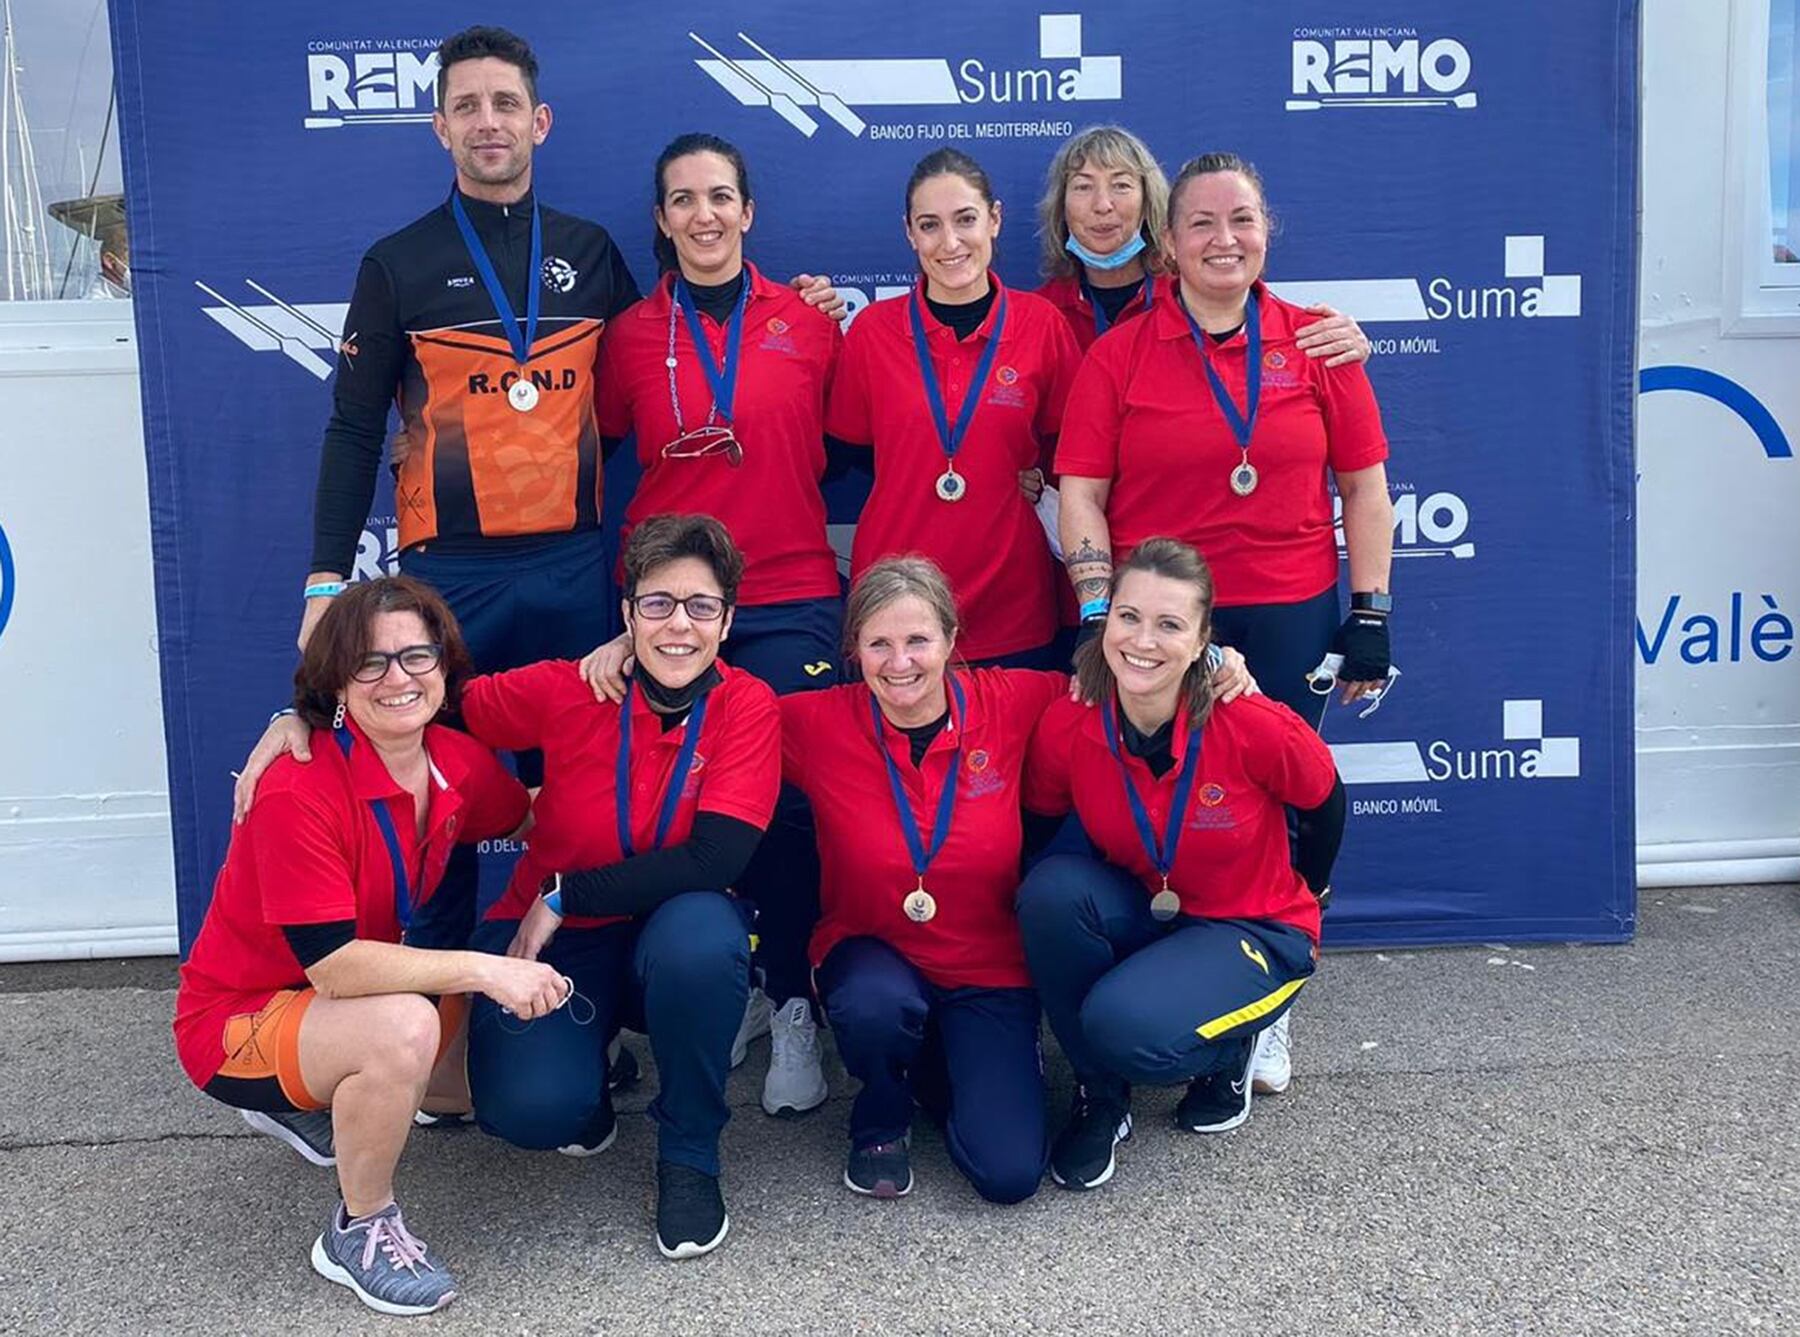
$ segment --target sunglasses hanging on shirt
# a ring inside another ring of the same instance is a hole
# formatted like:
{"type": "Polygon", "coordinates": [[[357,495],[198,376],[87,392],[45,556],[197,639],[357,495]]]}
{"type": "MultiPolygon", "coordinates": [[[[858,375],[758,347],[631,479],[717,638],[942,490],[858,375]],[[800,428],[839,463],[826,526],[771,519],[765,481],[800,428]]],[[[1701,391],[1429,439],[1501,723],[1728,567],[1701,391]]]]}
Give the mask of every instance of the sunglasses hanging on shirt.
{"type": "Polygon", "coordinates": [[[722,455],[733,469],[742,464],[743,449],[730,425],[735,397],[744,317],[751,285],[745,281],[737,304],[727,323],[724,368],[716,363],[691,295],[679,274],[673,284],[668,326],[666,363],[671,404],[677,435],[660,449],[662,459],[696,459],[722,455]],[[713,394],[705,425],[687,429],[678,392],[676,345],[678,313],[687,323],[691,339],[713,394]]]}

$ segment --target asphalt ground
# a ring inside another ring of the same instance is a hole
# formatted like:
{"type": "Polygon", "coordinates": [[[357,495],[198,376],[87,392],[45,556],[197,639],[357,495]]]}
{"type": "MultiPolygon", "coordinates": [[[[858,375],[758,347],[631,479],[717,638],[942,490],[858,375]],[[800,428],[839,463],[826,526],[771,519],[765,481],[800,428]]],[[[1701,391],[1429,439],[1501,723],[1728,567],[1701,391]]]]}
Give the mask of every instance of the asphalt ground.
{"type": "MultiPolygon", "coordinates": [[[[1637,942],[1612,947],[1489,947],[1331,955],[1294,1016],[1296,1081],[1285,1096],[1260,1098],[1248,1125],[1213,1139],[1178,1133],[1169,1122],[1178,1091],[1142,1090],[1115,1180],[1089,1195],[1046,1186],[1018,1208],[984,1205],[953,1171],[936,1131],[920,1122],[912,1196],[883,1204],[841,1188],[849,1082],[829,1056],[834,1098],[800,1121],[768,1120],[756,1104],[768,1042],[733,1077],[725,1153],[731,1236],[710,1258],[666,1263],[652,1243],[652,1075],[623,1101],[619,1142],[591,1161],[514,1151],[469,1128],[416,1134],[400,1170],[407,1218],[457,1269],[463,1293],[445,1313],[421,1320],[382,1319],[310,1271],[306,1250],[336,1198],[333,1180],[191,1089],[175,1063],[169,1038],[173,969],[168,961],[0,967],[0,1332],[352,1332],[399,1326],[425,1333],[1676,1333],[1800,1333],[1800,888],[1760,887],[1645,892],[1637,942]]],[[[1049,1052],[1054,1117],[1069,1100],[1068,1067],[1049,1052]]]]}

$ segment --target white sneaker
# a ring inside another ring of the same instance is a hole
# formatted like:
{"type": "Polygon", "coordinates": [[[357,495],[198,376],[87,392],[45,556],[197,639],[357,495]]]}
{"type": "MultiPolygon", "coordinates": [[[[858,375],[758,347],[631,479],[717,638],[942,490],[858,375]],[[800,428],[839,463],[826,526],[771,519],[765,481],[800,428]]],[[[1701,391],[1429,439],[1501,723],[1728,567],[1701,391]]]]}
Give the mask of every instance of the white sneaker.
{"type": "Polygon", "coordinates": [[[808,1000],[797,997],[786,1001],[771,1017],[771,1061],[762,1096],[763,1109],[770,1115],[805,1113],[821,1105],[827,1098],[828,1090],[821,1066],[819,1038],[808,1000]]]}
{"type": "Polygon", "coordinates": [[[741,1023],[730,1053],[730,1068],[735,1069],[744,1062],[749,1045],[753,1040],[770,1033],[773,1009],[771,1001],[761,988],[753,985],[750,989],[741,1023]]]}
{"type": "Polygon", "coordinates": [[[1263,1032],[1253,1067],[1253,1091],[1258,1094],[1280,1094],[1288,1089],[1292,1076],[1289,1030],[1289,1013],[1284,1013],[1275,1023],[1263,1032]]]}

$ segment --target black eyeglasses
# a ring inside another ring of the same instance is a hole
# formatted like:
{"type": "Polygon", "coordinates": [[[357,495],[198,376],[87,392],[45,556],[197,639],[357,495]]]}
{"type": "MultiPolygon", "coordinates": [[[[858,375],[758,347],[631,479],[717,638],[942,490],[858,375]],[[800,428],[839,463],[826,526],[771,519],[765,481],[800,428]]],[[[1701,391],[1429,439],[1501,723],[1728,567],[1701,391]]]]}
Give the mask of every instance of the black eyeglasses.
{"type": "Polygon", "coordinates": [[[390,653],[371,651],[361,659],[350,675],[356,681],[366,683],[378,682],[385,677],[391,664],[398,663],[406,674],[413,677],[421,677],[438,668],[442,660],[442,647],[436,644],[422,644],[405,647],[398,651],[390,653]]]}
{"type": "Polygon", "coordinates": [[[696,622],[711,622],[719,620],[726,610],[726,602],[722,597],[709,594],[693,594],[680,599],[666,592],[652,592],[632,597],[629,601],[639,616],[651,621],[662,621],[672,616],[677,607],[683,608],[689,618],[696,622]]]}

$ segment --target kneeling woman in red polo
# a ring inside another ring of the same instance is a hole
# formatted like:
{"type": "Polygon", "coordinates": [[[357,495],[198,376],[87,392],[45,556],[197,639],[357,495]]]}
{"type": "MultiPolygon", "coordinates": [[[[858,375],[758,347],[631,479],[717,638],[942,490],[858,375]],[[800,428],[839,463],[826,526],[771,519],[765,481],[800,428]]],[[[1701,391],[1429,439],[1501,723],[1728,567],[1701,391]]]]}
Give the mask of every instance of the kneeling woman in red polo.
{"type": "MultiPolygon", "coordinates": [[[[625,615],[638,668],[622,703],[595,699],[572,661],[550,661],[468,680],[460,697],[461,720],[476,739],[495,748],[543,750],[546,776],[534,807],[530,843],[501,898],[477,928],[471,944],[500,958],[542,959],[573,986],[568,1007],[529,1025],[510,1004],[477,1000],[470,1019],[468,1077],[477,1120],[485,1130],[520,1146],[588,1156],[608,1148],[617,1128],[608,1090],[607,1044],[622,1023],[648,1034],[662,1087],[649,1113],[659,1126],[657,1239],[664,1255],[681,1259],[708,1252],[724,1239],[729,1223],[719,1182],[718,1139],[729,1114],[724,1095],[731,1048],[748,995],[748,913],[730,893],[769,822],[779,783],[779,720],[772,691],[759,679],[718,662],[745,565],[722,524],[708,516],[649,517],[634,531],[624,551],[625,615]]],[[[285,721],[272,726],[243,773],[253,782],[269,758],[291,749],[303,760],[308,740],[285,721]]]]}
{"type": "Polygon", "coordinates": [[[1315,967],[1320,918],[1315,892],[1326,885],[1342,832],[1344,800],[1331,755],[1316,733],[1288,708],[1260,694],[1215,702],[1205,666],[1214,594],[1209,569],[1191,546],[1157,537],[1140,543],[1113,575],[1105,627],[1077,653],[1080,701],[1060,700],[1043,715],[1027,759],[1025,803],[1034,813],[1076,813],[1101,857],[1054,855],[1035,866],[1019,890],[1018,915],[1030,967],[1053,1031],[1075,1070],[1078,1086],[1073,1115],[1052,1149],[1051,1173],[1065,1188],[1093,1188],[1112,1177],[1115,1145],[1130,1135],[1130,1084],[1190,1083],[1175,1115],[1178,1126],[1196,1133],[1222,1132],[1240,1125],[1250,1114],[1251,1070],[1262,1032],[1281,1016],[1315,967]],[[1299,810],[1298,854],[1291,857],[1285,804],[1299,810]]]}
{"type": "Polygon", "coordinates": [[[774,694],[762,681],[719,660],[745,564],[722,524],[706,515],[662,515],[637,525],[623,551],[625,616],[637,667],[622,704],[596,700],[572,661],[552,661],[475,679],[463,699],[469,731],[498,748],[542,748],[546,765],[530,840],[505,893],[473,935],[478,948],[552,962],[576,984],[574,1006],[529,1025],[481,1004],[471,1014],[469,1070],[476,1117],[484,1129],[517,1145],[589,1156],[611,1145],[617,1124],[608,1092],[607,1043],[622,1022],[649,1035],[661,1089],[649,1112],[658,1127],[657,1242],[667,1258],[697,1257],[721,1243],[730,1225],[720,1185],[719,1137],[730,1113],[724,1096],[731,1051],[749,989],[749,913],[730,892],[771,819],[779,786],[779,721],[774,694]]]}
{"type": "Polygon", "coordinates": [[[335,1165],[343,1198],[312,1248],[313,1267],[383,1313],[429,1313],[455,1298],[455,1283],[437,1255],[409,1232],[395,1202],[392,1176],[435,1065],[457,1030],[463,994],[476,993],[525,1020],[553,1012],[567,999],[567,985],[554,967],[533,961],[407,946],[403,940],[414,914],[435,892],[454,844],[505,835],[524,820],[529,796],[484,746],[430,722],[446,704],[453,706],[471,664],[454,619],[438,595],[412,579],[397,576],[357,585],[332,602],[309,641],[296,676],[295,706],[319,759],[309,765],[284,757],[268,768],[258,801],[233,836],[201,930],[182,969],[174,1028],[179,1060],[196,1085],[320,1165],[335,1165]]]}
{"type": "Polygon", "coordinates": [[[950,1157],[985,1199],[1009,1204],[1031,1196],[1041,1179],[1046,1153],[1044,1099],[1038,1043],[1038,1008],[1013,912],[1021,845],[1020,777],[1027,743],[1039,715],[1067,689],[1064,675],[1027,669],[953,669],[959,622],[948,584],[932,562],[913,557],[878,561],[860,575],[846,609],[846,646],[862,672],[860,684],[781,698],[784,776],[806,793],[814,808],[823,873],[821,918],[810,943],[818,990],[845,1066],[863,1084],[851,1112],[851,1146],[843,1181],[855,1192],[892,1198],[910,1191],[909,1131],[915,1100],[943,1120],[950,1157]]]}

